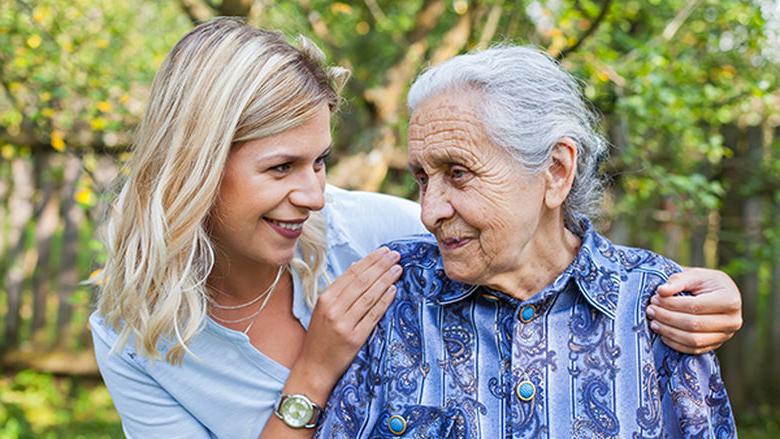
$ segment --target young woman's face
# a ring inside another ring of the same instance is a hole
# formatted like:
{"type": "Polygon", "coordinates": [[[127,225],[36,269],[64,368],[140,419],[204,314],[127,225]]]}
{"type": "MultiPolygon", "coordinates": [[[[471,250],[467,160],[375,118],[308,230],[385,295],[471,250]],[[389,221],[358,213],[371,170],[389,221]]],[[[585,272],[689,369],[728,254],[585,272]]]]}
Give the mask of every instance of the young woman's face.
{"type": "Polygon", "coordinates": [[[275,265],[287,264],[293,257],[296,243],[311,212],[321,209],[324,204],[325,170],[325,160],[331,149],[330,112],[327,104],[322,103],[313,118],[301,125],[278,134],[248,142],[233,149],[229,154],[218,196],[209,219],[209,232],[218,249],[218,258],[226,257],[228,262],[242,265],[258,263],[275,265]]]}

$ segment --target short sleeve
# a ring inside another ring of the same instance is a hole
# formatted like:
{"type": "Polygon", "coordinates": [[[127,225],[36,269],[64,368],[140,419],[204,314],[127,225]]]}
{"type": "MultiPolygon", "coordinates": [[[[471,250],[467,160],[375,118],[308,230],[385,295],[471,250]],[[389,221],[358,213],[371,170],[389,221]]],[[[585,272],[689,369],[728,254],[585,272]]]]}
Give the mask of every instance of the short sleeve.
{"type": "Polygon", "coordinates": [[[100,372],[122,421],[122,427],[127,438],[139,438],[161,437],[170,438],[207,438],[211,437],[207,429],[200,423],[148,374],[136,360],[136,355],[131,349],[126,349],[122,352],[110,352],[116,338],[112,331],[102,325],[102,319],[93,314],[90,321],[96,357],[100,372]]]}

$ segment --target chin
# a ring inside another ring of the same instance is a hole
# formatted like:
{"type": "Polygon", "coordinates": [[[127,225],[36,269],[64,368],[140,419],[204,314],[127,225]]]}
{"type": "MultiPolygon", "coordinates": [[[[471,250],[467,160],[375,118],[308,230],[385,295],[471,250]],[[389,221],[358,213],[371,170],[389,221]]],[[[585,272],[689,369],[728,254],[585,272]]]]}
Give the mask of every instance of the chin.
{"type": "Polygon", "coordinates": [[[447,262],[445,259],[444,266],[447,277],[455,281],[471,285],[475,285],[479,284],[479,273],[475,273],[473,265],[470,265],[466,263],[456,262],[447,262]]]}

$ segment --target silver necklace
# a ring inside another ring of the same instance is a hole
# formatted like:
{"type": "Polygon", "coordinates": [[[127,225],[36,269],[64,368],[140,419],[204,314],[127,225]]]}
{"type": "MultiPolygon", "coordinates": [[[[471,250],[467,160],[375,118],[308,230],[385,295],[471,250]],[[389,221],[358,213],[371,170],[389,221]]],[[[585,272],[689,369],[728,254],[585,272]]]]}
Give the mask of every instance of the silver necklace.
{"type": "Polygon", "coordinates": [[[286,265],[281,265],[278,270],[275,279],[272,283],[268,288],[253,299],[245,303],[237,305],[221,305],[216,302],[217,301],[209,297],[209,300],[214,308],[225,310],[234,310],[244,308],[252,305],[271,293],[271,292],[275,287],[280,279],[283,271],[286,265]]]}
{"type": "MultiPolygon", "coordinates": [[[[242,318],[230,320],[228,319],[222,319],[211,313],[211,316],[220,323],[229,324],[241,323],[246,321],[251,320],[250,324],[241,332],[247,334],[255,322],[256,317],[259,315],[266,306],[272,294],[279,282],[286,265],[281,265],[276,277],[272,284],[266,290],[251,301],[244,304],[232,307],[214,306],[223,309],[236,309],[243,308],[257,302],[261,298],[265,298],[257,310],[248,316],[242,318]]],[[[217,305],[216,303],[212,301],[213,305],[217,305]]]]}

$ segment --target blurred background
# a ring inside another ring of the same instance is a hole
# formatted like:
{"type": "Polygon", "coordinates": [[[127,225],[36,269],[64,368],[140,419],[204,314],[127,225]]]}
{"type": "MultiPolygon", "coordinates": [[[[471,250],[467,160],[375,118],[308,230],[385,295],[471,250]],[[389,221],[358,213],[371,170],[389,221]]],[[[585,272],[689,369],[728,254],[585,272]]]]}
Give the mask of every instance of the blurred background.
{"type": "Polygon", "coordinates": [[[612,144],[611,157],[602,167],[610,182],[601,228],[615,241],[654,249],[686,265],[718,267],[733,275],[744,296],[744,328],[718,352],[742,438],[780,438],[780,177],[780,0],[558,0],[536,1],[472,0],[391,0],[337,1],[203,0],[153,1],[131,0],[0,0],[0,398],[0,438],[55,437],[121,437],[121,426],[94,363],[86,320],[93,307],[94,292],[80,283],[98,271],[105,256],[99,238],[102,208],[110,199],[109,190],[129,152],[133,129],[141,117],[155,70],[173,44],[195,24],[218,15],[244,15],[251,24],[313,37],[334,63],[351,68],[354,75],[345,92],[346,104],[338,119],[334,157],[329,166],[329,181],[344,187],[415,197],[416,187],[405,169],[406,111],[404,97],[409,83],[421,69],[463,52],[504,40],[541,46],[583,80],[584,92],[603,115],[603,129],[612,144]]]}

